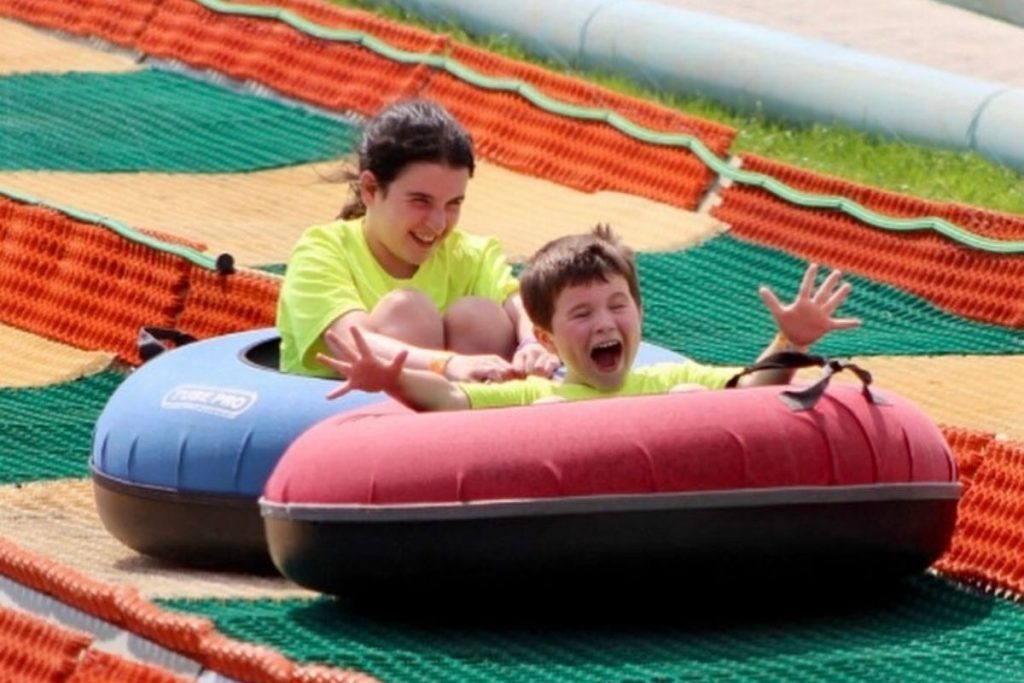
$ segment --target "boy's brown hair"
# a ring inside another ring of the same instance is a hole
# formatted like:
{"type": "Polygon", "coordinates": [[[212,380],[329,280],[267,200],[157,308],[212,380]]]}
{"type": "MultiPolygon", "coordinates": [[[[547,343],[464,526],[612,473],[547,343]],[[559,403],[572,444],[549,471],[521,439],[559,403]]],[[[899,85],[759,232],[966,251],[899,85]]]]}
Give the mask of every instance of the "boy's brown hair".
{"type": "Polygon", "coordinates": [[[633,252],[608,225],[599,224],[589,233],[569,235],[554,240],[541,247],[528,262],[520,276],[520,292],[526,312],[534,324],[550,332],[556,298],[566,287],[600,281],[607,282],[612,275],[624,276],[637,307],[642,310],[642,304],[633,252]]]}

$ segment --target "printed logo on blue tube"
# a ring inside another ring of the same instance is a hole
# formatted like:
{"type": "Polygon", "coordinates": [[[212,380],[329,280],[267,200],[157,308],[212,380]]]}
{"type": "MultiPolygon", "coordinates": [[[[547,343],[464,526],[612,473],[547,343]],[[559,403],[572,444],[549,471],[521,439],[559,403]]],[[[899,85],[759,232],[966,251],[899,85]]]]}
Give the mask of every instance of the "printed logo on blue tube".
{"type": "Polygon", "coordinates": [[[234,419],[245,413],[257,402],[258,394],[252,391],[222,387],[195,385],[180,385],[171,389],[161,400],[161,407],[170,410],[188,410],[210,414],[229,419],[234,419]]]}

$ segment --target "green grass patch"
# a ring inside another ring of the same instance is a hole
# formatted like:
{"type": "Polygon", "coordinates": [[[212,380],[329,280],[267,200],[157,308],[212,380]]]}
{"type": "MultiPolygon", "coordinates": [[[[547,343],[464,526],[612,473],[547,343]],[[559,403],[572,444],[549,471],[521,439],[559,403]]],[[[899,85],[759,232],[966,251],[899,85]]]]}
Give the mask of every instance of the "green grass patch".
{"type": "Polygon", "coordinates": [[[538,65],[588,80],[611,90],[652,101],[688,114],[730,125],[740,131],[732,151],[755,153],[825,174],[842,177],[855,182],[931,200],[956,202],[1024,215],[1024,174],[990,161],[975,153],[936,148],[882,137],[839,125],[800,125],[741,112],[707,99],[656,91],[625,76],[598,71],[577,69],[572,64],[538,58],[508,35],[471,35],[455,24],[427,21],[405,9],[366,0],[329,0],[338,5],[366,10],[381,16],[436,32],[449,33],[455,40],[486,49],[510,58],[538,65]]]}

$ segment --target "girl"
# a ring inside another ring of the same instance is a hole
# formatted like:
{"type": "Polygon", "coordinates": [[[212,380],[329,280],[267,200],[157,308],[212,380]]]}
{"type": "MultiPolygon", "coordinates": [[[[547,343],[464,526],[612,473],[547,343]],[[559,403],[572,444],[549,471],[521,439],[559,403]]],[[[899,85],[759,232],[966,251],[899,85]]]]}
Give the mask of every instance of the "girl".
{"type": "Polygon", "coordinates": [[[389,359],[406,350],[406,367],[434,371],[453,381],[499,381],[528,374],[552,375],[559,361],[532,337],[532,325],[524,311],[512,273],[496,239],[471,235],[455,228],[468,181],[474,170],[473,142],[461,125],[440,105],[425,101],[407,101],[390,106],[367,124],[359,149],[358,172],[349,175],[353,196],[338,221],[309,228],[300,239],[290,257],[278,304],[277,325],[281,334],[281,370],[304,374],[329,376],[332,372],[316,361],[317,352],[336,352],[330,337],[349,339],[356,327],[378,356],[389,359]]]}

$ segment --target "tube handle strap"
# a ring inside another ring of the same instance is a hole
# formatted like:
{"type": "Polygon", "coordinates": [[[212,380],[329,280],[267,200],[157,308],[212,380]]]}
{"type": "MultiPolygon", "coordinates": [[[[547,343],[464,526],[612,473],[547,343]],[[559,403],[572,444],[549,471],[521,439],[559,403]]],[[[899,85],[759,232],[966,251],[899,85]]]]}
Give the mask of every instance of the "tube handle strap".
{"type": "Polygon", "coordinates": [[[735,388],[742,377],[761,370],[780,369],[798,369],[808,367],[822,367],[822,374],[816,382],[800,389],[788,389],[780,392],[779,399],[795,412],[814,409],[830,383],[832,376],[839,372],[850,370],[861,382],[861,393],[869,403],[876,405],[888,405],[887,401],[869,387],[873,380],[870,372],[854,363],[844,360],[830,359],[817,355],[794,351],[782,351],[768,356],[733,376],[726,384],[726,388],[735,388]]]}
{"type": "Polygon", "coordinates": [[[175,328],[170,328],[154,326],[144,326],[139,329],[137,341],[138,352],[142,361],[146,362],[166,351],[197,341],[195,337],[175,328]]]}

